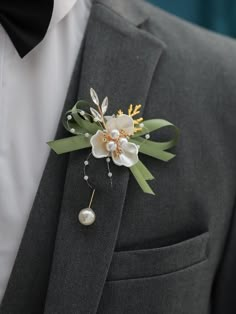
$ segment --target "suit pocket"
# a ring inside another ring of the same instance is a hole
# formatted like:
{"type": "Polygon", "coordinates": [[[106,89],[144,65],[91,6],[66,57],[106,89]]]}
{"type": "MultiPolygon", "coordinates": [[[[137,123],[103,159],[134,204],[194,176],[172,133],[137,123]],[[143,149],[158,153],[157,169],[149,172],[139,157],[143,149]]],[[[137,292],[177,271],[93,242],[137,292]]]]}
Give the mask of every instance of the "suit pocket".
{"type": "Polygon", "coordinates": [[[139,250],[135,250],[114,252],[107,278],[107,281],[112,281],[128,279],[142,278],[156,276],[175,272],[199,263],[207,259],[209,232],[206,232],[199,235],[181,242],[168,246],[158,248],[139,250]]]}

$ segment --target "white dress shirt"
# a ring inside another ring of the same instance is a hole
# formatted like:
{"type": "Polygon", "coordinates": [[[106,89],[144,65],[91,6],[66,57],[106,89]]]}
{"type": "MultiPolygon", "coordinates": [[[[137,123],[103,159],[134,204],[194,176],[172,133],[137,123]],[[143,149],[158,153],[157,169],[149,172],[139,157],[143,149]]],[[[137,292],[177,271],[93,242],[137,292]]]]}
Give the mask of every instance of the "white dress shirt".
{"type": "Polygon", "coordinates": [[[16,50],[2,26],[0,24],[0,303],[4,294],[29,215],[50,150],[46,142],[54,138],[77,55],[83,38],[91,6],[90,0],[55,0],[53,13],[47,34],[41,43],[37,46],[22,59],[18,55],[16,50]]]}

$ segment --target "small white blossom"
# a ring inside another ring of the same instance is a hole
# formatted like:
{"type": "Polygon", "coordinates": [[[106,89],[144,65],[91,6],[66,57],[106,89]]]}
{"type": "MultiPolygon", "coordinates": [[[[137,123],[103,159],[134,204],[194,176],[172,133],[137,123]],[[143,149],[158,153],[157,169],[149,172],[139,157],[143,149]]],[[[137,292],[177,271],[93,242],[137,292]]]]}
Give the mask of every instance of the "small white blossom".
{"type": "Polygon", "coordinates": [[[133,119],[129,116],[124,114],[117,117],[112,117],[107,120],[106,127],[106,131],[99,130],[91,137],[90,142],[92,146],[92,153],[95,158],[104,158],[110,156],[115,164],[121,166],[131,167],[138,162],[138,146],[135,144],[128,141],[129,136],[134,135],[134,124],[133,119]]]}

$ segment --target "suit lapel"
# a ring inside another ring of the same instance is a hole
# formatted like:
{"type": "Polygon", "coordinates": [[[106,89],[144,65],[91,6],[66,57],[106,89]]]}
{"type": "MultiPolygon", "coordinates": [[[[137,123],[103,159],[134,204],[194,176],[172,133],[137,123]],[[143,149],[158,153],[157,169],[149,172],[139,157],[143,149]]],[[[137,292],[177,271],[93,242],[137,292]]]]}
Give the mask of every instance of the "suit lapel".
{"type": "MultiPolygon", "coordinates": [[[[83,164],[89,152],[88,148],[86,150],[74,152],[70,154],[63,198],[57,233],[50,280],[45,309],[45,313],[96,313],[114,249],[123,209],[129,177],[129,170],[124,167],[120,167],[110,164],[113,175],[113,188],[111,189],[107,174],[105,159],[92,159],[88,168],[88,174],[96,187],[95,196],[92,207],[96,213],[96,220],[93,225],[86,227],[78,222],[77,216],[80,209],[87,207],[91,193],[83,178],[83,164]]],[[[135,9],[125,11],[125,18],[121,16],[117,9],[102,2],[95,2],[93,6],[87,29],[78,97],[84,99],[88,99],[89,88],[94,87],[101,99],[109,95],[109,114],[114,113],[121,107],[125,109],[131,103],[141,103],[144,108],[152,77],[163,48],[163,44],[152,36],[139,28],[135,24],[140,23],[145,18],[140,14],[135,14],[135,9]]]]}

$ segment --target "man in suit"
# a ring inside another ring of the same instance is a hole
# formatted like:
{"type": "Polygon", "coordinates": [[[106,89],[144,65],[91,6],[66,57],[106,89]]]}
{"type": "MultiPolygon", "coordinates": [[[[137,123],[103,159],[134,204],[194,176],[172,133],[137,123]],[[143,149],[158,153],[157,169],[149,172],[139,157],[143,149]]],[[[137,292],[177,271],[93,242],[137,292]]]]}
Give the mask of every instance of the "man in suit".
{"type": "MultiPolygon", "coordinates": [[[[101,96],[109,96],[111,113],[131,103],[141,103],[144,119],[165,118],[179,127],[181,134],[176,150],[176,158],[169,163],[162,163],[146,156],[140,156],[156,178],[151,184],[157,195],[142,194],[127,168],[112,165],[113,179],[112,190],[107,179],[104,163],[93,159],[89,165],[96,187],[96,195],[92,207],[96,213],[96,220],[91,226],[85,226],[78,221],[78,212],[87,205],[90,193],[83,178],[83,163],[88,153],[87,149],[59,156],[51,152],[45,167],[28,219],[25,211],[20,225],[24,232],[16,258],[11,253],[12,271],[7,280],[0,279],[2,287],[7,283],[0,309],[0,314],[65,314],[86,313],[191,314],[231,314],[236,312],[234,292],[236,254],[234,249],[235,235],[236,147],[235,143],[236,89],[236,43],[232,40],[201,29],[164,12],[146,3],[134,0],[96,0],[92,3],[83,42],[80,49],[79,38],[71,38],[65,45],[58,46],[59,51],[69,43],[79,51],[62,113],[72,106],[78,98],[88,99],[89,88],[93,87],[101,96]],[[22,221],[28,221],[25,229],[22,221]]],[[[7,192],[9,202],[16,197],[17,190],[3,190],[4,185],[18,174],[16,159],[11,169],[11,177],[1,176],[1,195],[0,212],[5,210],[7,192]]],[[[60,102],[63,97],[63,92],[57,106],[52,96],[45,109],[54,106],[48,122],[58,124],[56,138],[65,137],[66,133],[57,114],[60,110],[60,102]]],[[[7,217],[1,227],[1,247],[11,238],[4,239],[4,234],[14,232],[7,217]]],[[[36,112],[31,108],[38,126],[48,127],[40,105],[36,112]]],[[[37,51],[49,37],[45,36],[41,44],[29,53],[40,68],[41,57],[37,51]]],[[[37,142],[35,147],[42,147],[42,134],[49,136],[53,133],[53,126],[50,131],[33,137],[37,142]]],[[[39,86],[35,81],[36,100],[45,92],[41,79],[39,86]]],[[[5,115],[5,135],[13,132],[9,125],[12,117],[5,115]]],[[[74,35],[78,21],[77,15],[69,28],[74,35]]],[[[152,134],[152,139],[165,139],[166,133],[152,134]]],[[[32,131],[24,111],[23,119],[28,122],[26,135],[32,131]]],[[[31,197],[23,195],[25,207],[31,197]]],[[[60,60],[69,62],[65,51],[60,60]]],[[[41,168],[46,155],[45,150],[40,162],[41,168]]],[[[24,70],[24,57],[19,66],[24,70]]],[[[2,277],[7,268],[1,267],[2,277]]],[[[22,178],[22,192],[26,189],[22,178]]],[[[67,84],[58,82],[61,88],[67,84]]],[[[53,87],[47,89],[50,96],[53,87]]],[[[48,55],[56,57],[51,50],[48,55]]],[[[20,230],[14,238],[19,238],[20,230]]],[[[17,239],[11,247],[16,247],[17,239]]],[[[20,122],[18,116],[15,126],[20,122]]],[[[30,137],[25,135],[29,144],[30,137]]],[[[16,145],[13,137],[12,146],[16,145]]]]}

